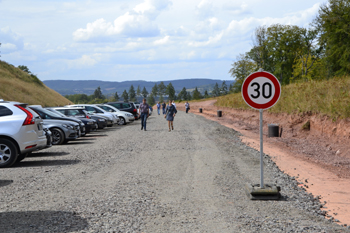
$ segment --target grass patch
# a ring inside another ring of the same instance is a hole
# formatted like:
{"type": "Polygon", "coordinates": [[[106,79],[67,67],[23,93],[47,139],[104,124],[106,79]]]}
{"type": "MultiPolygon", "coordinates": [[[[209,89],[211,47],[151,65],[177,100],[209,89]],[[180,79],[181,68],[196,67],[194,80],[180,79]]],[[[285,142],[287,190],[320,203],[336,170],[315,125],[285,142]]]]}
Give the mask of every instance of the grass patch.
{"type": "MultiPolygon", "coordinates": [[[[350,76],[346,76],[344,77],[336,77],[329,80],[305,82],[306,83],[298,83],[282,86],[281,97],[277,104],[267,111],[277,113],[300,114],[306,113],[311,114],[319,114],[326,115],[334,119],[342,119],[350,117],[350,76]]],[[[235,94],[231,94],[217,98],[216,106],[227,107],[238,109],[251,109],[243,100],[241,93],[237,93],[235,94]]]]}
{"type": "Polygon", "coordinates": [[[45,106],[59,106],[66,105],[71,102],[67,99],[58,93],[44,85],[35,75],[31,75],[5,62],[0,61],[0,98],[9,101],[16,101],[31,104],[35,104],[45,106]]]}

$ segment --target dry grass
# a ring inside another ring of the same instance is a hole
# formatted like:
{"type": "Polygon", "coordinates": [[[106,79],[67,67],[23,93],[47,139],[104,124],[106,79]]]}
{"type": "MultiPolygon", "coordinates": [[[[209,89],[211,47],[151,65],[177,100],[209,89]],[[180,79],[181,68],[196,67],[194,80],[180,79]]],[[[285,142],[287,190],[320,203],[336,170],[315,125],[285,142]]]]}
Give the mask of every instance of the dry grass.
{"type": "Polygon", "coordinates": [[[16,101],[31,104],[36,104],[44,106],[59,106],[66,105],[71,102],[62,96],[58,93],[49,88],[40,82],[39,84],[37,80],[33,80],[31,76],[17,68],[2,61],[0,61],[0,98],[9,101],[16,101]]]}
{"type": "MultiPolygon", "coordinates": [[[[291,84],[286,86],[282,86],[282,90],[281,97],[278,103],[267,111],[278,113],[295,113],[299,114],[306,113],[315,113],[329,116],[335,119],[342,119],[350,117],[350,76],[345,77],[338,77],[328,80],[291,84]]],[[[219,97],[216,106],[230,107],[240,109],[251,109],[244,101],[240,93],[219,97]]]]}

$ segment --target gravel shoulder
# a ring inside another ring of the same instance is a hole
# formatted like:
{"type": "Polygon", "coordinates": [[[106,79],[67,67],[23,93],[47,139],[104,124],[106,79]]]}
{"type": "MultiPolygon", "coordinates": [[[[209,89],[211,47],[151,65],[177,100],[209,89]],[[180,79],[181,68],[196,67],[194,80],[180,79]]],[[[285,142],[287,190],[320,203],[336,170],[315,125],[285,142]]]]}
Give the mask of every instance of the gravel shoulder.
{"type": "Polygon", "coordinates": [[[330,220],[326,220],[319,199],[307,193],[294,178],[282,173],[266,154],[265,159],[265,182],[274,183],[281,186],[282,201],[250,201],[244,191],[245,183],[259,183],[259,152],[247,146],[239,140],[239,133],[201,116],[179,112],[175,118],[174,124],[175,130],[168,133],[167,123],[163,117],[155,114],[148,119],[147,131],[140,131],[140,121],[126,126],[119,126],[100,131],[66,145],[54,147],[34,154],[13,168],[0,170],[0,232],[272,232],[350,232],[348,228],[340,226],[330,220]]]}

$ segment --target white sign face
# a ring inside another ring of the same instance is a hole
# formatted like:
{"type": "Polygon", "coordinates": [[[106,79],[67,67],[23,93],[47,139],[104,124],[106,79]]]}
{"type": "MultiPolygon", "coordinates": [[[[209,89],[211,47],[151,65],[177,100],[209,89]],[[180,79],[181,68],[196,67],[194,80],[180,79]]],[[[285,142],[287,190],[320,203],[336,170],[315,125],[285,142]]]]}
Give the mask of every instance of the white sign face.
{"type": "Polygon", "coordinates": [[[267,109],[273,106],[279,100],[281,93],[281,87],[279,82],[277,78],[273,75],[267,72],[263,71],[259,71],[251,74],[245,79],[242,85],[242,96],[244,100],[250,107],[261,110],[267,109]]]}
{"type": "Polygon", "coordinates": [[[271,101],[275,94],[275,87],[272,81],[269,79],[265,77],[256,77],[250,84],[249,82],[248,90],[248,94],[249,98],[257,104],[265,104],[271,101]]]}

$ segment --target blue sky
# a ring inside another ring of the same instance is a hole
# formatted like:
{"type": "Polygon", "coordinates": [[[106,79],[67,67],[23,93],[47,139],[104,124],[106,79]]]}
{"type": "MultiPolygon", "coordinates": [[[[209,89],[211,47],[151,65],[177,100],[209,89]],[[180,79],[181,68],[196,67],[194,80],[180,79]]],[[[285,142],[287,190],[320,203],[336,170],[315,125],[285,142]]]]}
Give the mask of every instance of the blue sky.
{"type": "Polygon", "coordinates": [[[255,28],[260,25],[285,24],[307,27],[317,14],[320,5],[326,1],[308,0],[214,0],[97,0],[78,0],[74,1],[46,0],[0,0],[0,25],[1,59],[16,66],[25,65],[42,80],[94,80],[115,81],[138,80],[156,81],[192,78],[206,78],[224,80],[232,79],[228,73],[232,63],[239,54],[249,51],[252,45],[252,35],[255,28]]]}

